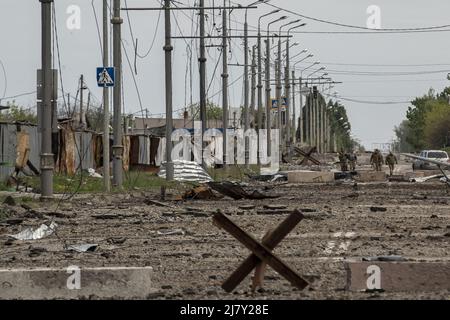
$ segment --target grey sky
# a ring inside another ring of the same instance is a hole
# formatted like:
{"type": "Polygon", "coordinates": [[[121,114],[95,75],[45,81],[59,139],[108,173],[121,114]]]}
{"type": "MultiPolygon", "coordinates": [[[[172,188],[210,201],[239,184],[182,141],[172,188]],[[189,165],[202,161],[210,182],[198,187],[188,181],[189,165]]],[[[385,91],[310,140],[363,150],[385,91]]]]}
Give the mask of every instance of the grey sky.
{"type": "MultiPolygon", "coordinates": [[[[305,47],[316,56],[311,61],[320,60],[329,70],[384,72],[450,70],[449,41],[450,32],[392,34],[295,34],[295,40],[301,43],[294,51],[294,55],[305,47]],[[443,64],[429,66],[374,66],[379,65],[412,65],[443,64]],[[369,66],[346,65],[344,64],[365,64],[369,66]]],[[[381,9],[381,28],[400,28],[423,27],[449,24],[450,1],[446,0],[333,0],[297,1],[291,0],[272,0],[271,3],[311,17],[365,27],[368,16],[366,10],[369,5],[378,5],[381,9]]],[[[36,0],[2,0],[0,4],[0,25],[2,44],[0,48],[0,58],[7,70],[7,97],[35,90],[36,71],[40,66],[40,2],[36,0]]],[[[91,0],[60,0],[55,3],[63,77],[65,90],[75,96],[79,74],[84,74],[86,83],[98,101],[101,97],[101,89],[96,87],[95,68],[101,65],[101,50],[91,0]],[[66,21],[69,16],[66,12],[69,5],[78,5],[81,9],[81,30],[67,30],[66,21]]],[[[378,101],[407,101],[428,91],[430,87],[441,90],[450,83],[446,79],[447,72],[432,74],[397,76],[333,75],[334,80],[345,82],[335,88],[342,97],[359,100],[378,101]]],[[[342,101],[347,107],[351,122],[353,134],[368,147],[373,143],[389,142],[394,136],[392,129],[404,118],[407,104],[377,105],[342,101]]],[[[144,108],[155,114],[164,112],[164,92],[163,21],[162,16],[153,50],[145,59],[138,59],[137,64],[138,73],[136,77],[144,108]]],[[[187,61],[185,40],[176,40],[174,55],[174,110],[185,107],[185,77],[187,61]]],[[[135,39],[139,39],[139,53],[144,54],[150,46],[156,26],[158,12],[130,12],[135,39]]],[[[139,111],[140,107],[126,58],[124,53],[124,100],[126,113],[139,111]]],[[[301,31],[359,31],[325,24],[304,19],[309,24],[301,31]]],[[[122,12],[124,20],[123,31],[125,46],[132,63],[135,58],[126,14],[122,12]]],[[[242,41],[234,38],[230,63],[243,62],[242,41]]],[[[233,107],[242,103],[242,80],[231,87],[230,97],[233,107]]],[[[175,15],[184,35],[189,35],[192,22],[179,11],[175,15]]],[[[210,48],[208,58],[208,84],[211,78],[219,52],[216,48],[210,48]]],[[[261,5],[259,9],[249,11],[249,22],[251,26],[257,25],[258,16],[271,10],[269,6],[261,5]]],[[[194,47],[193,84],[193,100],[198,102],[198,72],[194,47]]],[[[231,28],[242,29],[243,11],[233,11],[231,28]]],[[[127,0],[128,6],[154,6],[159,3],[155,0],[127,0]]],[[[19,103],[32,108],[35,104],[35,94],[14,99],[19,103]]],[[[220,64],[208,95],[220,91],[220,64]]],[[[241,67],[231,67],[230,82],[240,77],[243,71],[241,67]]],[[[93,0],[101,28],[101,0],[93,0]]],[[[3,73],[0,68],[0,98],[4,87],[3,73]]],[[[179,35],[178,25],[173,21],[174,34],[179,35]]],[[[216,103],[220,102],[220,94],[211,99],[216,103]]],[[[221,26],[221,17],[216,17],[217,28],[221,26]]],[[[212,14],[207,26],[212,27],[212,14]]],[[[291,19],[296,19],[294,15],[287,14],[291,19]]],[[[242,1],[243,5],[253,1],[242,1]]],[[[189,103],[189,91],[186,98],[189,103]]],[[[213,42],[219,44],[219,40],[213,42]]]]}

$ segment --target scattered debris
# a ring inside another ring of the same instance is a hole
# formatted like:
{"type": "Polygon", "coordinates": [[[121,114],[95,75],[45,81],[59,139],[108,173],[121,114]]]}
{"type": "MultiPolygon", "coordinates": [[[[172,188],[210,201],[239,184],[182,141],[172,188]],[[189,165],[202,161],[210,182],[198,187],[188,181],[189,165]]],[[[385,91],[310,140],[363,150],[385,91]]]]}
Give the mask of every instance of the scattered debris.
{"type": "Polygon", "coordinates": [[[285,205],[264,205],[263,207],[264,209],[275,210],[282,210],[287,208],[287,206],[285,205]]]}
{"type": "Polygon", "coordinates": [[[92,216],[93,218],[103,220],[107,220],[116,219],[120,217],[120,215],[114,214],[97,214],[92,216]]]}
{"type": "Polygon", "coordinates": [[[371,208],[370,206],[370,211],[373,212],[386,212],[387,210],[388,209],[384,207],[380,207],[372,206],[371,208]]]}
{"type": "Polygon", "coordinates": [[[167,204],[154,200],[146,198],[144,201],[145,204],[150,205],[155,205],[161,207],[173,208],[173,206],[167,204]]]}
{"type": "Polygon", "coordinates": [[[173,230],[169,230],[157,231],[157,235],[167,236],[174,235],[185,235],[185,231],[181,229],[175,229],[173,230]]]}
{"type": "Polygon", "coordinates": [[[23,221],[23,219],[17,218],[10,218],[5,221],[6,224],[11,225],[18,225],[22,223],[23,221]]]}
{"type": "Polygon", "coordinates": [[[389,182],[409,182],[410,180],[403,175],[392,175],[394,176],[389,176],[388,179],[389,182]]]}
{"type": "Polygon", "coordinates": [[[254,205],[242,205],[238,207],[239,209],[244,210],[252,210],[256,208],[256,206],[254,205]]]}
{"type": "Polygon", "coordinates": [[[117,245],[118,244],[122,244],[126,242],[124,241],[128,240],[124,237],[111,237],[106,240],[108,244],[113,244],[117,245]]]}
{"type": "Polygon", "coordinates": [[[184,193],[184,194],[181,199],[188,200],[204,200],[217,199],[217,197],[209,187],[205,185],[201,185],[203,186],[196,187],[184,193]]]}
{"type": "Polygon", "coordinates": [[[236,183],[226,181],[224,182],[209,182],[208,184],[211,188],[220,193],[226,196],[233,198],[234,200],[249,199],[251,200],[264,199],[278,198],[278,195],[272,195],[264,194],[257,190],[254,190],[250,193],[244,190],[243,187],[236,183]]]}
{"type": "Polygon", "coordinates": [[[103,178],[103,176],[98,173],[92,168],[88,168],[87,171],[89,175],[89,177],[98,178],[103,178]]]}
{"type": "Polygon", "coordinates": [[[35,257],[40,255],[45,252],[47,252],[47,249],[40,247],[36,247],[30,246],[29,249],[29,257],[35,257]]]}
{"type": "Polygon", "coordinates": [[[28,228],[15,235],[9,235],[13,238],[19,240],[36,240],[52,235],[57,226],[58,225],[54,222],[50,222],[52,223],[48,226],[45,224],[43,224],[38,228],[34,230],[32,228],[28,228]]]}
{"type": "MultiPolygon", "coordinates": [[[[209,175],[200,165],[195,162],[182,160],[173,160],[174,170],[174,180],[178,181],[187,182],[195,182],[204,183],[209,182],[213,180],[209,175]]],[[[166,175],[166,163],[162,163],[158,176],[165,179],[166,175]]]]}
{"type": "Polygon", "coordinates": [[[437,179],[442,178],[445,176],[441,174],[436,174],[438,175],[434,175],[425,177],[420,177],[410,178],[410,180],[408,181],[412,182],[423,183],[433,179],[437,179]]]}
{"type": "Polygon", "coordinates": [[[395,255],[390,255],[392,256],[378,256],[372,257],[362,258],[362,261],[370,261],[391,262],[396,262],[405,261],[409,260],[405,258],[404,257],[395,255]]]}
{"type": "Polygon", "coordinates": [[[16,206],[16,202],[15,199],[11,196],[7,196],[3,202],[3,204],[5,204],[11,206],[16,206]]]}
{"type": "Polygon", "coordinates": [[[289,209],[281,210],[270,209],[268,210],[259,210],[258,209],[257,214],[262,215],[273,215],[282,214],[291,213],[294,211],[292,210],[287,210],[289,209]]]}
{"type": "Polygon", "coordinates": [[[66,248],[65,249],[69,251],[75,251],[80,253],[89,252],[93,252],[97,249],[98,245],[99,244],[82,244],[80,245],[72,245],[66,246],[66,248]]]}

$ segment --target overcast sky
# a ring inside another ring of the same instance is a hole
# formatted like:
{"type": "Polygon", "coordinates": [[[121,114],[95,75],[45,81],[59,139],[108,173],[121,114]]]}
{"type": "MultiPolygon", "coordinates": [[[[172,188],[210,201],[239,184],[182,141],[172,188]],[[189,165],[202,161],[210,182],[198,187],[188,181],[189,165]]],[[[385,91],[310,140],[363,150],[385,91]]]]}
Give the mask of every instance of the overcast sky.
{"type": "MultiPolygon", "coordinates": [[[[305,48],[316,56],[308,61],[320,60],[335,80],[344,82],[336,87],[348,111],[354,136],[362,141],[365,146],[371,148],[373,143],[390,142],[394,136],[393,127],[403,121],[408,104],[404,102],[427,92],[430,87],[441,90],[450,82],[445,78],[450,69],[450,26],[447,32],[368,34],[305,33],[295,34],[295,40],[301,44],[293,49],[293,55],[305,48]],[[387,105],[345,101],[344,99],[381,102],[400,102],[387,105]],[[397,72],[415,73],[424,72],[420,74],[398,76],[397,72]],[[381,76],[372,72],[382,72],[381,76]]],[[[450,2],[446,0],[317,0],[313,1],[293,0],[272,0],[271,3],[306,16],[351,25],[365,27],[368,18],[367,7],[377,5],[381,10],[381,28],[418,28],[450,24],[450,2]]],[[[102,97],[101,89],[97,88],[94,69],[102,64],[100,46],[92,2],[101,28],[101,0],[57,0],[56,5],[56,17],[59,40],[61,65],[65,91],[75,95],[80,74],[84,74],[86,83],[97,102],[102,97]],[[68,30],[67,21],[72,15],[66,11],[72,4],[81,8],[81,29],[68,30]]],[[[0,0],[0,31],[2,42],[0,46],[0,59],[6,71],[7,83],[5,97],[34,91],[36,84],[36,69],[40,68],[40,2],[36,0],[0,0]]],[[[164,38],[164,21],[162,15],[153,48],[145,58],[137,60],[137,73],[136,78],[143,108],[154,114],[164,113],[164,54],[162,49],[164,38]]],[[[188,58],[186,47],[192,40],[174,40],[174,110],[182,109],[190,99],[189,85],[185,86],[186,71],[188,58]]],[[[157,25],[158,11],[130,12],[134,38],[138,38],[138,55],[144,55],[150,47],[157,25]]],[[[141,109],[131,72],[124,53],[124,108],[127,113],[134,113],[141,109]]],[[[310,32],[337,31],[351,32],[363,30],[340,27],[304,18],[307,26],[299,30],[310,32]]],[[[181,28],[184,36],[192,33],[191,11],[183,13],[178,10],[173,16],[177,18],[178,26],[173,20],[173,33],[179,36],[181,28]]],[[[124,44],[133,65],[134,49],[126,13],[122,12],[124,20],[123,29],[124,44]]],[[[208,94],[213,102],[220,103],[220,85],[221,64],[219,65],[208,94]]],[[[230,101],[233,106],[239,106],[243,102],[242,81],[238,80],[231,88],[230,101]]],[[[243,63],[242,40],[233,38],[230,63],[243,63]]],[[[208,85],[212,77],[216,62],[220,53],[217,48],[211,47],[208,51],[208,85]]],[[[258,9],[249,11],[249,23],[252,28],[257,25],[257,17],[274,9],[266,5],[260,5],[258,9]]],[[[196,61],[197,47],[194,41],[193,76],[193,102],[198,101],[198,70],[196,61]]],[[[243,10],[234,10],[232,16],[231,28],[242,30],[243,10]]],[[[158,0],[127,0],[129,7],[148,6],[158,6],[158,0]]],[[[27,107],[35,106],[35,94],[14,98],[17,102],[27,107]]],[[[231,67],[230,83],[242,76],[243,67],[231,67]]],[[[214,17],[210,11],[207,27],[211,31],[214,22],[220,28],[221,16],[214,17]]],[[[3,71],[0,67],[0,97],[3,97],[5,85],[3,71]]],[[[292,20],[299,18],[290,13],[285,13],[292,20]]],[[[207,42],[211,44],[221,44],[218,40],[207,42]]],[[[179,0],[186,5],[194,1],[179,0]]],[[[244,5],[253,1],[240,1],[244,5]]],[[[55,67],[59,64],[55,56],[55,67]]],[[[215,0],[216,6],[222,1],[215,0]]],[[[298,65],[308,66],[307,62],[298,65]]],[[[250,46],[255,40],[251,39],[250,46]]]]}

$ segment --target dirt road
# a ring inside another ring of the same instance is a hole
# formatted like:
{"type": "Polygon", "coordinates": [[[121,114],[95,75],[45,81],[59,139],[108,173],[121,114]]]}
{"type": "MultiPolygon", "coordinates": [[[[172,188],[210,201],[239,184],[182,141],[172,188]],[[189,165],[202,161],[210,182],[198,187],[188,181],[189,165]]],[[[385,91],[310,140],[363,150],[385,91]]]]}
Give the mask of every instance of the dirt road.
{"type": "Polygon", "coordinates": [[[66,267],[73,264],[82,267],[109,266],[152,266],[154,270],[154,282],[159,292],[149,297],[153,299],[245,299],[331,299],[450,298],[450,292],[427,292],[371,293],[345,291],[346,281],[345,260],[376,256],[399,255],[414,261],[446,261],[450,259],[450,197],[443,184],[436,182],[419,184],[406,183],[348,184],[341,183],[302,185],[280,184],[259,184],[260,188],[280,197],[275,199],[257,201],[224,199],[211,200],[165,201],[166,207],[146,203],[146,199],[159,200],[159,193],[141,192],[124,195],[78,195],[71,200],[29,210],[17,206],[8,207],[14,216],[24,220],[18,224],[2,223],[0,227],[0,268],[38,267],[66,267]],[[212,224],[212,213],[219,209],[244,229],[260,240],[268,229],[276,227],[287,214],[257,214],[264,206],[276,204],[307,211],[307,216],[276,249],[275,253],[312,284],[300,292],[271,269],[267,272],[263,290],[252,294],[250,290],[250,276],[231,294],[225,293],[220,286],[223,281],[250,252],[232,237],[212,224]],[[7,241],[7,234],[14,234],[28,227],[36,227],[52,220],[58,224],[57,233],[41,240],[27,241],[7,241]],[[65,250],[64,245],[94,243],[100,245],[94,252],[76,253],[65,250]],[[254,205],[254,209],[243,210],[238,207],[254,205]],[[387,211],[373,211],[372,207],[382,207],[387,211]]]}

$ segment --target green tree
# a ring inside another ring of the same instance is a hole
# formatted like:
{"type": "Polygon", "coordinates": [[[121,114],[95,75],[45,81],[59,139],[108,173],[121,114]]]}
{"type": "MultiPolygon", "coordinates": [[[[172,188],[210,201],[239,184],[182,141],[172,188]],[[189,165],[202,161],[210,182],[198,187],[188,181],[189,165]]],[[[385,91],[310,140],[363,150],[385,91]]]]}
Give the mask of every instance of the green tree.
{"type": "Polygon", "coordinates": [[[412,134],[412,132],[409,120],[405,120],[400,123],[400,125],[395,127],[394,131],[397,137],[396,149],[400,152],[411,152],[415,151],[413,146],[408,142],[409,138],[412,134]]]}
{"type": "Polygon", "coordinates": [[[22,122],[26,123],[37,124],[37,115],[34,107],[30,108],[25,108],[21,106],[17,105],[15,101],[6,103],[9,108],[10,109],[4,110],[0,113],[0,121],[11,122],[22,122]]]}
{"type": "MultiPolygon", "coordinates": [[[[223,116],[223,111],[221,107],[211,102],[207,102],[206,111],[206,116],[207,120],[222,120],[223,116]]],[[[200,107],[198,103],[192,105],[187,107],[187,111],[188,111],[190,116],[192,117],[193,115],[194,120],[200,120],[200,107]]],[[[181,115],[183,115],[184,111],[183,112],[181,115]]]]}
{"type": "Polygon", "coordinates": [[[433,105],[432,109],[426,114],[425,119],[424,135],[424,139],[426,143],[430,148],[437,149],[444,148],[449,146],[450,130],[450,107],[448,104],[441,101],[436,101],[433,105]]]}

